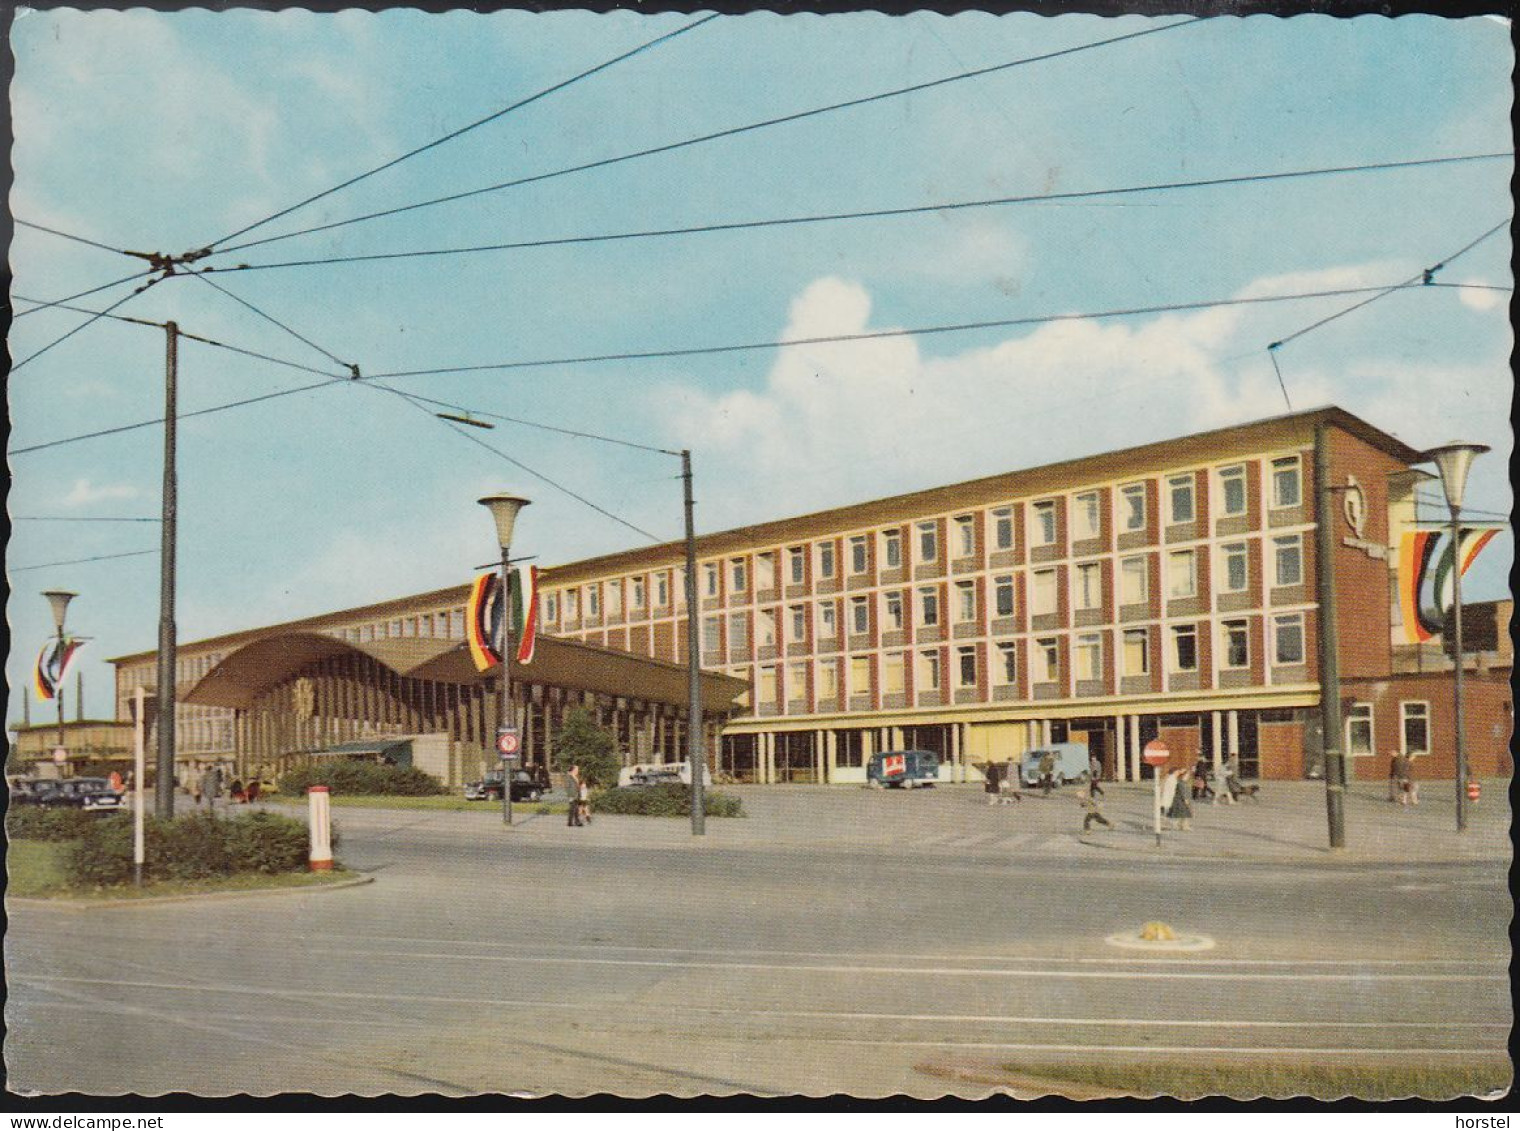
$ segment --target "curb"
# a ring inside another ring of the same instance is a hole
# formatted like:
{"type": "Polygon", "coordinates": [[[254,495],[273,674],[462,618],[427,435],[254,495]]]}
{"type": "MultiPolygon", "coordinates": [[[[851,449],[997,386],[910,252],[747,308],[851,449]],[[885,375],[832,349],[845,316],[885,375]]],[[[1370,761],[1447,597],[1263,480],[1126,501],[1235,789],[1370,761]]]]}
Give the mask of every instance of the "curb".
{"type": "Polygon", "coordinates": [[[307,886],[180,894],[129,899],[103,899],[91,900],[72,898],[47,899],[24,897],[8,897],[5,902],[7,906],[56,908],[71,911],[115,910],[136,907],[202,901],[210,901],[334,891],[374,883],[375,877],[362,875],[334,883],[307,886]]]}
{"type": "MultiPolygon", "coordinates": [[[[1395,859],[1387,855],[1361,851],[1354,848],[1333,849],[1328,846],[1319,847],[1299,846],[1272,853],[1252,853],[1223,847],[1211,849],[1184,847],[1178,852],[1176,842],[1169,842],[1169,846],[1157,847],[1149,837],[1146,844],[1136,845],[1100,841],[1085,835],[1078,835],[1077,842],[1085,846],[1111,852],[1178,860],[1205,861],[1222,859],[1263,863],[1339,862],[1359,864],[1389,863],[1395,859]]],[[[1510,856],[1501,854],[1486,853],[1470,855],[1422,855],[1419,864],[1454,864],[1511,863],[1510,856]]]]}

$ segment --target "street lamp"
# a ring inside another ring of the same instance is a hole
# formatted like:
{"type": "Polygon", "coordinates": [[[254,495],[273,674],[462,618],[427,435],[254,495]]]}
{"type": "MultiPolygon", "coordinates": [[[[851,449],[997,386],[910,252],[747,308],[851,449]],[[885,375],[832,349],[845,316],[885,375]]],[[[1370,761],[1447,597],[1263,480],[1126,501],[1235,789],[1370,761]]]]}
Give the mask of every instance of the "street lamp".
{"type": "Polygon", "coordinates": [[[1466,799],[1467,770],[1463,718],[1463,661],[1460,532],[1459,518],[1468,474],[1475,457],[1491,450],[1487,445],[1453,441],[1424,453],[1424,458],[1437,464],[1450,515],[1450,534],[1453,558],[1454,614],[1454,675],[1455,773],[1457,831],[1465,831],[1467,826],[1466,799]]]}
{"type": "Polygon", "coordinates": [[[52,590],[42,594],[50,603],[56,630],[57,646],[57,656],[60,668],[58,684],[54,692],[58,710],[58,725],[57,748],[60,752],[65,750],[64,693],[63,682],[61,677],[65,646],[64,628],[67,610],[71,600],[78,595],[70,591],[52,590]]]}
{"type": "MultiPolygon", "coordinates": [[[[501,625],[500,694],[497,747],[502,760],[502,795],[504,824],[512,825],[511,777],[512,763],[516,757],[517,730],[510,686],[510,667],[512,648],[509,579],[509,558],[511,541],[516,519],[521,509],[530,503],[529,499],[506,493],[500,493],[480,498],[478,502],[489,510],[495,523],[501,555],[499,604],[501,625]]],[[[571,798],[571,805],[578,804],[578,798],[571,798]]]]}

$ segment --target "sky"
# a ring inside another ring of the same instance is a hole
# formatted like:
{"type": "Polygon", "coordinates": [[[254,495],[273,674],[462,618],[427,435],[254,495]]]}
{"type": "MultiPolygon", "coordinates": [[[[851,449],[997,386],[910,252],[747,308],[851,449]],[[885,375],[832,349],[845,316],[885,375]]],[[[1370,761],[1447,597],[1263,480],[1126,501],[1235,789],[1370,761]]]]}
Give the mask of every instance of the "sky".
{"type": "MultiPolygon", "coordinates": [[[[177,629],[182,642],[465,582],[498,552],[478,496],[509,488],[530,497],[512,548],[547,565],[680,537],[681,486],[672,456],[500,421],[492,431],[449,425],[417,398],[693,454],[701,533],[1336,403],[1420,449],[1457,437],[1493,446],[1473,469],[1467,505],[1509,514],[1511,30],[1500,18],[960,16],[662,14],[22,10],[12,24],[13,216],[93,243],[17,225],[9,254],[19,312],[147,269],[126,251],[177,254],[212,245],[207,280],[176,275],[131,298],[139,278],[75,300],[79,308],[162,322],[265,358],[182,339],[177,356],[180,414],[280,393],[179,423],[177,629]],[[929,205],[908,215],[362,262],[311,261],[929,205]],[[1472,162],[963,208],[950,204],[1494,153],[1472,162]],[[1018,66],[609,165],[606,159],[1018,60],[1018,66]],[[624,360],[573,359],[1017,320],[1020,324],[822,344],[624,360]],[[316,201],[304,200],[689,25],[696,26],[316,201]],[[1439,263],[1434,286],[1405,288],[1296,337],[1369,294],[1247,304],[1239,300],[1399,284],[1439,263]],[[307,229],[534,176],[533,182],[312,232],[307,229]],[[385,375],[531,361],[551,364],[389,377],[385,375]]],[[[8,721],[19,721],[38,647],[54,632],[44,589],[71,589],[89,717],[113,714],[110,658],[156,647],[159,571],[156,551],[158,528],[159,515],[164,441],[159,425],[54,443],[163,416],[165,331],[102,317],[46,350],[89,316],[54,306],[17,317],[11,331],[8,721]]],[[[1504,596],[1514,547],[1506,532],[1475,563],[1464,592],[1473,600],[1504,596]]]]}

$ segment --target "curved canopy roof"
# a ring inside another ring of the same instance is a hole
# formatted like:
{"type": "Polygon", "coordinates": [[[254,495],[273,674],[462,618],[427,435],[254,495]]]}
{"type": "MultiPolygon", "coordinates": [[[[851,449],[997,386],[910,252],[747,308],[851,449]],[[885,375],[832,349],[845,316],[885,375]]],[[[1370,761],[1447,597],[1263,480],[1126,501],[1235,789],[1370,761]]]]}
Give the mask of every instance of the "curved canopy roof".
{"type": "MultiPolygon", "coordinates": [[[[352,643],[321,633],[296,631],[260,638],[229,654],[179,699],[186,704],[248,709],[259,696],[320,660],[356,653],[364,655],[400,676],[462,685],[494,683],[497,671],[477,672],[465,642],[451,639],[413,638],[352,643]]],[[[687,669],[678,665],[576,642],[539,635],[531,665],[511,664],[513,681],[647,700],[679,706],[687,705],[687,669]]],[[[701,673],[705,713],[723,714],[735,709],[735,699],[747,689],[746,683],[720,673],[701,673]]]]}

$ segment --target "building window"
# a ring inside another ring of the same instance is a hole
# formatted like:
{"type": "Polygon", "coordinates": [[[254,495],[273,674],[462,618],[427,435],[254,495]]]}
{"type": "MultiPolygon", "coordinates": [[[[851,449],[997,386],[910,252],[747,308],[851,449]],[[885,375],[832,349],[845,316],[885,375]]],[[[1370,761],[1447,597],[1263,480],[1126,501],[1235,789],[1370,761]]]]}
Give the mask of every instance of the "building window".
{"type": "Polygon", "coordinates": [[[1074,664],[1076,679],[1086,681],[1093,681],[1102,679],[1102,658],[1101,635],[1094,633],[1080,635],[1076,638],[1074,664]]]}
{"type": "Polygon", "coordinates": [[[1300,461],[1297,455],[1273,460],[1271,467],[1271,498],[1273,508],[1284,508],[1300,506],[1301,501],[1300,461]]]}
{"type": "Polygon", "coordinates": [[[793,663],[786,666],[786,696],[789,701],[805,701],[807,697],[807,677],[808,665],[804,663],[793,663]]]}
{"type": "Polygon", "coordinates": [[[1017,645],[1011,642],[999,642],[997,646],[997,663],[994,674],[997,683],[1004,686],[1011,686],[1016,683],[1017,675],[1017,645]]]}
{"type": "Polygon", "coordinates": [[[851,633],[858,635],[866,634],[869,630],[869,599],[863,596],[852,598],[850,603],[851,623],[851,633]]]}
{"type": "Polygon", "coordinates": [[[1172,552],[1168,557],[1168,593],[1170,598],[1186,598],[1196,595],[1196,556],[1193,550],[1172,552]]]}
{"type": "Polygon", "coordinates": [[[818,544],[818,571],[820,578],[832,578],[835,574],[835,547],[832,541],[818,544]]]}
{"type": "Polygon", "coordinates": [[[1148,563],[1144,555],[1122,559],[1120,567],[1121,577],[1121,602],[1125,605],[1133,605],[1144,604],[1148,598],[1148,563]]]}
{"type": "Polygon", "coordinates": [[[864,574],[867,570],[867,541],[865,536],[855,536],[850,538],[849,544],[850,552],[850,570],[852,574],[864,574]]]}
{"type": "MultiPolygon", "coordinates": [[[[849,690],[852,695],[868,695],[870,691],[870,656],[854,656],[850,658],[849,680],[849,690]]],[[[832,686],[832,690],[826,692],[827,697],[834,697],[838,695],[837,680],[837,667],[831,663],[820,668],[820,676],[824,675],[825,668],[829,669],[825,682],[825,686],[832,686]]],[[[824,696],[825,692],[820,691],[820,697],[824,696]]]]}
{"type": "Polygon", "coordinates": [[[1124,529],[1128,531],[1143,531],[1146,526],[1146,490],[1144,484],[1132,484],[1121,488],[1121,508],[1123,513],[1124,529]]]}
{"type": "Polygon", "coordinates": [[[789,607],[790,619],[790,630],[789,641],[793,643],[801,643],[806,641],[806,605],[794,605],[789,607]]]}
{"type": "Polygon", "coordinates": [[[711,661],[719,657],[721,650],[721,623],[719,617],[708,617],[703,619],[703,654],[711,661]]]}
{"type": "Polygon", "coordinates": [[[1249,663],[1249,639],[1248,622],[1244,620],[1226,620],[1221,627],[1224,667],[1238,669],[1247,667],[1249,663]]]}
{"type": "Polygon", "coordinates": [[[777,699],[777,672],[775,666],[764,666],[759,669],[757,697],[758,702],[765,704],[774,704],[777,699]]]}
{"type": "Polygon", "coordinates": [[[994,538],[994,547],[999,550],[1008,550],[1013,548],[1013,515],[1011,507],[1003,507],[992,511],[994,538]]]}
{"type": "Polygon", "coordinates": [[[749,630],[747,614],[738,613],[731,615],[729,622],[729,648],[731,652],[747,653],[749,649],[749,630]]]}
{"type": "Polygon", "coordinates": [[[587,599],[586,603],[587,609],[587,615],[591,617],[596,617],[600,615],[600,587],[596,586],[592,586],[587,589],[586,593],[587,599]]]}
{"type": "Polygon", "coordinates": [[[776,619],[774,611],[769,609],[761,609],[756,612],[756,628],[758,644],[763,647],[774,647],[776,643],[776,619]]]}
{"type": "Polygon", "coordinates": [[[662,608],[669,607],[669,597],[670,581],[668,573],[661,572],[655,577],[656,606],[662,608]]]}
{"type": "Polygon", "coordinates": [[[1014,580],[1012,576],[1005,575],[996,578],[994,584],[996,616],[1005,617],[1014,615],[1015,610],[1014,591],[1014,580]]]}
{"type": "Polygon", "coordinates": [[[885,614],[885,623],[888,631],[901,631],[904,626],[904,618],[903,595],[901,591],[890,591],[883,595],[885,614]]]}
{"type": "Polygon", "coordinates": [[[961,558],[973,557],[975,553],[975,529],[973,516],[966,515],[955,517],[957,556],[961,558]]]}
{"type": "Polygon", "coordinates": [[[1248,587],[1248,550],[1247,543],[1229,543],[1221,547],[1223,562],[1223,592],[1242,592],[1248,587]]]}
{"type": "Polygon", "coordinates": [[[1289,665],[1302,664],[1305,660],[1304,624],[1302,614],[1289,614],[1274,617],[1274,653],[1275,663],[1279,665],[1289,665]]]}
{"type": "Polygon", "coordinates": [[[919,654],[917,690],[922,691],[929,691],[938,690],[940,686],[940,657],[938,651],[926,651],[919,654]]]}
{"type": "Polygon", "coordinates": [[[1035,682],[1040,683],[1059,682],[1060,676],[1059,653],[1058,641],[1054,638],[1041,638],[1037,640],[1033,655],[1034,669],[1032,675],[1035,682]]]}
{"type": "Polygon", "coordinates": [[[904,653],[899,652],[883,655],[882,667],[883,695],[902,695],[905,691],[905,674],[906,666],[904,653]]]}
{"type": "Polygon", "coordinates": [[[1402,748],[1403,753],[1410,755],[1423,755],[1430,753],[1430,715],[1428,703],[1415,701],[1402,701],[1400,705],[1402,748]]]}
{"type": "Polygon", "coordinates": [[[1148,674],[1149,668],[1148,629],[1130,629],[1123,633],[1123,671],[1126,676],[1142,676],[1148,674]]]}
{"type": "Polygon", "coordinates": [[[1032,615],[1047,615],[1057,612],[1056,583],[1056,570],[1052,569],[1036,570],[1032,575],[1031,611],[1032,615]]]}
{"type": "Polygon", "coordinates": [[[937,524],[932,521],[919,523],[917,527],[919,540],[919,561],[924,562],[931,562],[936,560],[938,555],[937,544],[937,524]]]}
{"type": "Polygon", "coordinates": [[[1095,491],[1075,495],[1073,506],[1074,539],[1088,539],[1098,537],[1101,533],[1100,520],[1099,493],[1095,491]]]}
{"type": "Polygon", "coordinates": [[[805,550],[799,547],[788,549],[789,574],[790,584],[804,584],[805,576],[805,550]]]}
{"type": "Polygon", "coordinates": [[[631,608],[640,609],[645,608],[646,588],[645,578],[639,577],[631,580],[631,608]]]}
{"type": "Polygon", "coordinates": [[[1192,672],[1197,670],[1198,664],[1196,625],[1178,625],[1171,628],[1173,648],[1173,670],[1179,672],[1192,672]]]}
{"type": "Polygon", "coordinates": [[[1056,511],[1054,501],[1046,501],[1033,504],[1034,538],[1034,545],[1053,545],[1056,541],[1056,511]]]}
{"type": "Polygon", "coordinates": [[[747,572],[745,560],[737,557],[731,561],[731,590],[735,593],[743,593],[747,587],[747,572]]]}
{"type": "Polygon", "coordinates": [[[936,587],[924,587],[919,590],[921,613],[919,624],[924,627],[936,626],[939,622],[938,607],[938,591],[936,587]]]}
{"type": "Polygon", "coordinates": [[[897,530],[890,530],[882,533],[881,537],[882,551],[882,557],[886,568],[893,569],[900,568],[902,564],[902,550],[901,533],[897,530]]]}
{"type": "Polygon", "coordinates": [[[974,583],[967,581],[957,583],[956,590],[956,620],[962,623],[976,621],[976,600],[974,583]]]}
{"type": "Polygon", "coordinates": [[[1301,535],[1292,535],[1274,538],[1274,585],[1279,586],[1299,585],[1302,581],[1302,554],[1301,535]]]}
{"type": "Polygon", "coordinates": [[[958,651],[958,686],[962,688],[975,687],[977,682],[976,647],[960,647],[958,651]]]}
{"type": "Polygon", "coordinates": [[[1073,578],[1074,607],[1083,610],[1096,609],[1102,606],[1101,579],[1101,568],[1097,561],[1076,565],[1073,578]]]}
{"type": "Polygon", "coordinates": [[[573,589],[565,592],[564,598],[565,602],[565,615],[567,620],[576,620],[579,616],[579,593],[573,589]]]}
{"type": "Polygon", "coordinates": [[[1370,703],[1355,703],[1351,705],[1345,720],[1345,748],[1348,756],[1371,756],[1374,752],[1373,711],[1370,703]]]}
{"type": "Polygon", "coordinates": [[[623,585],[620,581],[606,583],[606,605],[609,616],[621,615],[622,610],[623,585]]]}
{"type": "Polygon", "coordinates": [[[1219,473],[1221,501],[1221,513],[1225,516],[1237,516],[1246,514],[1246,470],[1242,464],[1222,469],[1219,473]]]}
{"type": "Polygon", "coordinates": [[[718,596],[719,590],[718,565],[709,563],[703,566],[705,596],[710,598],[718,596]]]}
{"type": "Polygon", "coordinates": [[[757,591],[766,591],[774,589],[776,582],[775,554],[771,553],[758,554],[755,559],[755,582],[757,591]]]}
{"type": "Polygon", "coordinates": [[[556,594],[547,594],[544,600],[544,618],[547,623],[555,623],[558,619],[558,599],[556,594]]]}
{"type": "Polygon", "coordinates": [[[1192,474],[1169,477],[1167,481],[1171,524],[1193,522],[1196,516],[1194,494],[1195,481],[1192,474]]]}
{"type": "Polygon", "coordinates": [[[818,634],[821,640],[832,640],[837,636],[836,609],[833,601],[820,603],[818,607],[818,634]]]}

